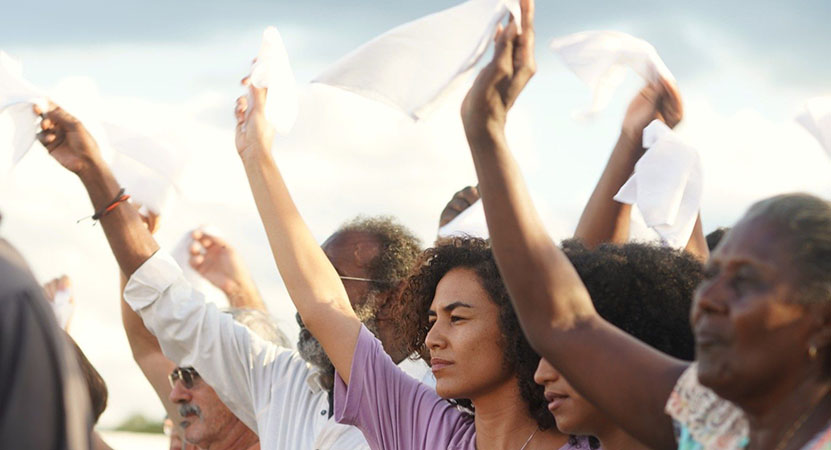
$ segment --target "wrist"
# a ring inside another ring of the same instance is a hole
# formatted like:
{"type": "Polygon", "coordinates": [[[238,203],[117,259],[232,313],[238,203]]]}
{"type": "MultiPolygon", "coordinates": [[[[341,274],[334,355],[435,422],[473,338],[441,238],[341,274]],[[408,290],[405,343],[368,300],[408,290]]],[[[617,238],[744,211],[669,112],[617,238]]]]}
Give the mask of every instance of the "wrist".
{"type": "Polygon", "coordinates": [[[643,147],[643,136],[642,132],[634,132],[630,130],[622,129],[618,141],[616,148],[641,157],[645,151],[643,147]]]}
{"type": "Polygon", "coordinates": [[[481,148],[484,146],[491,146],[496,143],[505,141],[505,126],[504,122],[494,119],[489,119],[472,126],[465,126],[465,131],[467,139],[473,150],[481,148]]]}
{"type": "Polygon", "coordinates": [[[269,163],[273,162],[272,156],[269,147],[259,144],[254,144],[239,152],[240,159],[242,160],[243,164],[247,166],[253,164],[269,163]]]}

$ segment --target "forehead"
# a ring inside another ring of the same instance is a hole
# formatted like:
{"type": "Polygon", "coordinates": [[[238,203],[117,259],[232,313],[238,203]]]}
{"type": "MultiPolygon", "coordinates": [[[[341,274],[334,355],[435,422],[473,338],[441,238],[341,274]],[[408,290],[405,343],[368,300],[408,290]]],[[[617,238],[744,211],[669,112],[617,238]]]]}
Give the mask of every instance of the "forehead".
{"type": "Polygon", "coordinates": [[[332,235],[322,244],[321,248],[333,264],[337,267],[339,263],[353,262],[355,259],[355,252],[358,246],[363,244],[366,245],[378,246],[378,242],[376,238],[369,233],[354,231],[338,232],[332,235]]]}
{"type": "Polygon", "coordinates": [[[791,262],[789,245],[786,232],[779,227],[760,217],[743,219],[730,230],[711,256],[711,261],[727,264],[732,261],[743,260],[771,266],[782,269],[786,268],[791,262]]]}
{"type": "Polygon", "coordinates": [[[479,277],[474,270],[464,267],[457,267],[447,272],[441,279],[436,287],[435,294],[430,309],[436,311],[441,309],[453,303],[460,302],[465,303],[473,307],[491,307],[496,308],[496,304],[491,299],[489,294],[482,285],[479,277]]]}

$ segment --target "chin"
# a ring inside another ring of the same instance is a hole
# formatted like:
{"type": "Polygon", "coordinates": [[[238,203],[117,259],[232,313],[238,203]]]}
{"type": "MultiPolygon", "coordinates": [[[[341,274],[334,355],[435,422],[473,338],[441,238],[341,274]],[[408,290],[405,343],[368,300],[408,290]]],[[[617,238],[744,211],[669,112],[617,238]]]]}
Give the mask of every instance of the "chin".
{"type": "Polygon", "coordinates": [[[697,360],[698,364],[698,381],[704,386],[710,389],[723,398],[729,399],[730,387],[734,378],[734,372],[731,367],[730,363],[719,358],[709,357],[705,355],[697,360]]]}

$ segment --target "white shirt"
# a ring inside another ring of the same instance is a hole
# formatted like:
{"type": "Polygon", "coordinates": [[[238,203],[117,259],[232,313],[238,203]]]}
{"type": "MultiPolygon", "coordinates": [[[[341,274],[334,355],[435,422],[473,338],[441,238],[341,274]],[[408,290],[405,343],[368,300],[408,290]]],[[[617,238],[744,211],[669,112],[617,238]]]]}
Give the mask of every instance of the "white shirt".
{"type": "MultiPolygon", "coordinates": [[[[166,357],[180,365],[194,367],[200,375],[215,391],[228,408],[244,423],[259,435],[261,448],[265,450],[278,449],[369,449],[361,432],[355,427],[338,424],[330,416],[328,395],[316,381],[316,373],[295,351],[277,346],[261,338],[201,298],[201,294],[193,290],[172,258],[163,252],[157,252],[132,275],[125,288],[124,299],[140,315],[146,326],[157,338],[166,357]]],[[[399,367],[427,385],[436,386],[430,370],[423,361],[416,362],[405,359],[399,367]]]]}

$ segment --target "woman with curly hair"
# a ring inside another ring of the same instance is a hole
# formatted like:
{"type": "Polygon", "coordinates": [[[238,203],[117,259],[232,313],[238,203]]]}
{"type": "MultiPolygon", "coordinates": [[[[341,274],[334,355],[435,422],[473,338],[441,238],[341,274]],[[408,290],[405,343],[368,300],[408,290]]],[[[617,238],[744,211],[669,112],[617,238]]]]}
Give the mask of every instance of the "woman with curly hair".
{"type": "Polygon", "coordinates": [[[503,133],[507,114],[535,69],[533,46],[524,44],[515,33],[497,45],[492,63],[484,68],[465,100],[461,113],[477,173],[494,253],[524,331],[534,349],[558,369],[581,395],[637,440],[654,449],[732,449],[815,450],[831,448],[831,202],[806,194],[781,195],[755,203],[729,232],[708,259],[704,279],[695,292],[690,318],[696,340],[696,363],[676,359],[644,344],[605,320],[594,307],[591,294],[566,255],[551,240],[540,222],[503,133]]]}
{"type": "MultiPolygon", "coordinates": [[[[604,244],[590,250],[580,241],[574,239],[562,242],[561,247],[590,293],[593,305],[600,316],[623,331],[650,346],[676,358],[688,361],[694,359],[694,339],[689,323],[689,312],[694,290],[703,277],[703,267],[696,257],[688,252],[648,243],[604,244]]],[[[535,374],[535,381],[545,387],[545,399],[560,431],[575,435],[590,435],[592,448],[639,450],[647,448],[614,422],[608,415],[581,396],[552,364],[542,358],[535,374]]]]}

